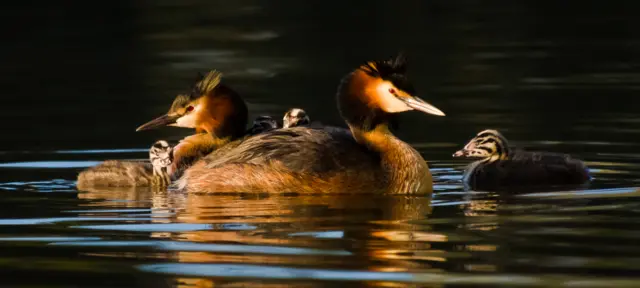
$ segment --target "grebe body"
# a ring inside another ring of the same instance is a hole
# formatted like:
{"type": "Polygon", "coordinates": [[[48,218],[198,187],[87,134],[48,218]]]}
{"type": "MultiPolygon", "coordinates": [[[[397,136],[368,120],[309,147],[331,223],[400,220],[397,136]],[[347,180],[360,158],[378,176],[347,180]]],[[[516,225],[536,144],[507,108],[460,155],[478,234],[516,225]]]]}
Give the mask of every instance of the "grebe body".
{"type": "Polygon", "coordinates": [[[583,161],[574,158],[567,154],[538,151],[528,151],[511,149],[505,137],[496,130],[489,129],[480,132],[461,149],[454,153],[453,157],[477,159],[466,168],[463,177],[463,182],[468,188],[478,190],[493,190],[503,188],[578,185],[586,183],[590,180],[589,170],[583,161]]]}

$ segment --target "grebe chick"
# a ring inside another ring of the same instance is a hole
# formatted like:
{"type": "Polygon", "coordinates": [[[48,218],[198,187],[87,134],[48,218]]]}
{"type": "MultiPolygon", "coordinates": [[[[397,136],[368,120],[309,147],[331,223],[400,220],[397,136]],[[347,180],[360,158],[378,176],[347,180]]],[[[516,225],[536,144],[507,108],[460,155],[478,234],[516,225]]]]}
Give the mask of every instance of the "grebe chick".
{"type": "Polygon", "coordinates": [[[547,186],[564,185],[578,185],[583,184],[590,180],[588,168],[582,161],[565,154],[535,151],[512,150],[509,146],[506,138],[496,130],[489,129],[480,132],[461,149],[454,153],[452,157],[478,159],[469,165],[463,174],[463,181],[469,188],[486,190],[497,189],[504,187],[547,186]]]}
{"type": "Polygon", "coordinates": [[[258,116],[254,121],[252,126],[246,133],[246,135],[251,136],[259,134],[268,131],[279,128],[279,126],[276,120],[270,116],[258,116]]]}
{"type": "Polygon", "coordinates": [[[305,111],[299,108],[290,108],[285,114],[283,118],[283,124],[281,127],[279,124],[273,117],[269,116],[259,116],[255,119],[251,128],[247,131],[246,136],[252,136],[268,131],[275,129],[293,127],[305,125],[309,124],[310,120],[305,111]]]}
{"type": "Polygon", "coordinates": [[[150,148],[149,152],[149,156],[150,162],[153,168],[153,173],[152,184],[155,186],[168,186],[171,182],[171,180],[167,168],[172,164],[173,160],[173,149],[167,142],[163,140],[159,140],[150,148]]]}
{"type": "MultiPolygon", "coordinates": [[[[247,123],[248,108],[238,93],[221,83],[222,74],[216,70],[212,70],[205,75],[199,75],[199,79],[192,87],[190,93],[177,95],[167,113],[138,127],[136,131],[141,131],[166,126],[172,126],[195,129],[197,133],[183,138],[173,149],[174,160],[168,170],[169,175],[174,179],[178,178],[184,169],[208,153],[244,135],[247,123]]],[[[83,187],[92,186],[147,186],[151,183],[146,180],[152,177],[152,171],[143,163],[128,161],[108,160],[100,164],[82,171],[78,176],[78,184],[83,187]]]]}
{"type": "Polygon", "coordinates": [[[306,112],[302,109],[298,108],[290,108],[285,114],[283,118],[283,128],[294,127],[298,126],[307,125],[310,123],[310,119],[306,112]]]}
{"type": "Polygon", "coordinates": [[[403,56],[384,61],[372,61],[361,65],[344,77],[338,87],[337,98],[338,110],[350,129],[334,127],[309,127],[305,126],[271,130],[246,139],[233,145],[229,144],[211,153],[186,170],[181,178],[172,184],[173,188],[189,192],[280,192],[335,193],[373,193],[380,192],[403,193],[431,193],[433,189],[431,174],[424,159],[414,148],[394,136],[388,128],[388,122],[392,114],[413,110],[436,115],[444,116],[443,112],[415,96],[414,88],[406,77],[406,63],[403,56]]]}

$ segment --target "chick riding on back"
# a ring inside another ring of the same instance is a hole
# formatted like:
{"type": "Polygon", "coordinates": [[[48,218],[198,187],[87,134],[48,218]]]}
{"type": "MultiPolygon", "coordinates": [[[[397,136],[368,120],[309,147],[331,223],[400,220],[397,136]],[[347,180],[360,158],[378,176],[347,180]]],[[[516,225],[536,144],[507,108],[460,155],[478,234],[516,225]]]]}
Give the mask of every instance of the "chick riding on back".
{"type": "Polygon", "coordinates": [[[253,136],[273,129],[294,127],[308,125],[310,121],[310,119],[304,110],[299,108],[290,108],[284,115],[283,120],[283,124],[281,127],[274,118],[270,116],[259,116],[255,119],[251,128],[247,131],[246,136],[253,136]]]}
{"type": "Polygon", "coordinates": [[[283,118],[283,128],[287,128],[292,127],[307,125],[310,123],[310,119],[307,114],[303,109],[297,108],[290,108],[285,114],[283,118]]]}

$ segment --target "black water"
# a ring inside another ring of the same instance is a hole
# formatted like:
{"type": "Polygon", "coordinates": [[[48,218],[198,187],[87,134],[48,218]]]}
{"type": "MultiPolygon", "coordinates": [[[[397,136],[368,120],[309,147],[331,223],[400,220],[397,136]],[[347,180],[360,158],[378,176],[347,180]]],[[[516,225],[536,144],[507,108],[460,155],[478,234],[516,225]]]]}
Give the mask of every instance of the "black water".
{"type": "Polygon", "coordinates": [[[639,2],[629,1],[242,1],[210,1],[14,2],[0,9],[4,42],[0,45],[2,101],[0,115],[3,131],[0,160],[0,287],[251,287],[364,285],[385,287],[510,286],[638,287],[640,192],[639,118],[636,113],[640,76],[639,2]],[[253,116],[268,114],[279,116],[291,106],[302,107],[316,120],[342,126],[333,101],[339,79],[362,61],[389,57],[401,50],[409,54],[411,79],[422,97],[447,113],[445,118],[409,112],[402,115],[399,136],[416,147],[428,162],[436,180],[433,198],[380,195],[357,196],[241,195],[178,195],[161,191],[123,189],[98,191],[76,191],[74,182],[77,172],[102,160],[147,158],[146,149],[157,139],[176,140],[190,132],[174,128],[135,133],[135,127],[165,112],[175,94],[187,89],[198,71],[223,70],[229,83],[244,95],[253,116]],[[585,189],[508,195],[464,190],[459,180],[465,163],[451,160],[451,154],[480,129],[499,128],[515,145],[530,149],[567,152],[586,160],[595,178],[585,189]]]}

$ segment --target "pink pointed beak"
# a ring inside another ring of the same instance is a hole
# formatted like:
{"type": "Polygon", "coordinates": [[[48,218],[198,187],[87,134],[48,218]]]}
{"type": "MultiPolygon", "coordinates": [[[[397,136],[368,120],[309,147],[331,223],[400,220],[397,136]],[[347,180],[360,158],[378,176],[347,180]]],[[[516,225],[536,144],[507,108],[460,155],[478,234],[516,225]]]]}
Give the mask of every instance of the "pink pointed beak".
{"type": "Polygon", "coordinates": [[[451,156],[456,157],[463,157],[467,155],[467,151],[466,149],[462,149],[457,151],[451,156]]]}

